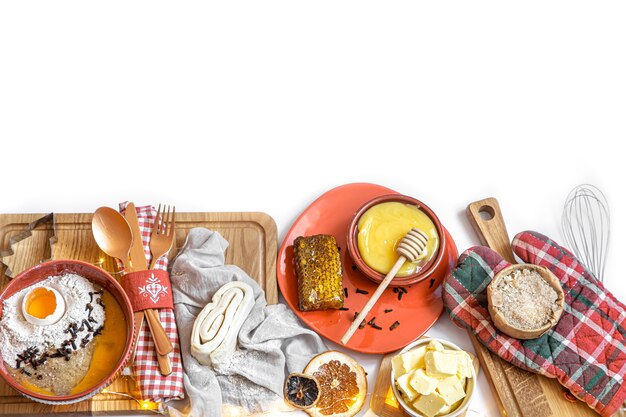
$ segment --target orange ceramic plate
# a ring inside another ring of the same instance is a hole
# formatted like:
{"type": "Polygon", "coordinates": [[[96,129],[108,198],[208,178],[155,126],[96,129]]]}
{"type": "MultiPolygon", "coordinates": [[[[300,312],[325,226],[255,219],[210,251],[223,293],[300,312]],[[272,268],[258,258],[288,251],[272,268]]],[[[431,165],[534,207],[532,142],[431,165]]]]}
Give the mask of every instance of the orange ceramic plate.
{"type": "MultiPolygon", "coordinates": [[[[298,218],[285,237],[278,255],[277,272],[277,281],[283,296],[295,314],[316,332],[336,343],[340,343],[341,338],[352,322],[355,312],[364,306],[369,296],[356,293],[357,288],[368,291],[371,296],[377,286],[354,267],[346,245],[348,227],[355,212],[365,203],[374,197],[397,192],[378,185],[363,183],[356,183],[341,186],[328,191],[311,204],[298,218]],[[329,234],[335,237],[340,248],[343,271],[343,285],[349,293],[343,305],[350,310],[345,311],[335,310],[302,312],[298,309],[297,280],[293,263],[293,240],[299,236],[307,236],[316,234],[329,234]]],[[[375,322],[383,329],[379,330],[369,326],[356,331],[346,347],[363,353],[382,354],[398,350],[420,337],[434,324],[443,311],[443,303],[441,297],[441,284],[445,276],[455,265],[458,255],[455,243],[447,231],[446,233],[449,256],[447,273],[437,277],[431,286],[430,279],[407,287],[408,292],[398,301],[398,295],[390,287],[386,290],[370,312],[368,319],[375,316],[375,322]],[[392,331],[388,328],[397,320],[401,324],[392,331]],[[387,314],[384,310],[393,310],[387,314]]]]}

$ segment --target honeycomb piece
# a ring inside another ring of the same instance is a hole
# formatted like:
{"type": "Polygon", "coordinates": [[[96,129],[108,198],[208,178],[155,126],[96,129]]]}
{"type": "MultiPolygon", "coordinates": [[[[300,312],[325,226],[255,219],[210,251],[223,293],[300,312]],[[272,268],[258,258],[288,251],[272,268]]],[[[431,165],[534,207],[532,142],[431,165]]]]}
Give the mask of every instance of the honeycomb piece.
{"type": "Polygon", "coordinates": [[[296,238],[294,242],[294,258],[298,282],[299,309],[303,311],[337,309],[343,307],[344,295],[342,281],[342,270],[339,251],[336,240],[333,236],[320,234],[312,236],[296,238]]]}

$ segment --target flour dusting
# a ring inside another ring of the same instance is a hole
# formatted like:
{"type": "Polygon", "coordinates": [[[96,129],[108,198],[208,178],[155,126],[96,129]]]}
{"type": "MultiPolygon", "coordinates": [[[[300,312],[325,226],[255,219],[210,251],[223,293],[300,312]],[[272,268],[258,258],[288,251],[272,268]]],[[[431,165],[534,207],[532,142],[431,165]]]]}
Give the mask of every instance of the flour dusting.
{"type": "Polygon", "coordinates": [[[103,328],[105,318],[104,306],[99,302],[102,289],[85,278],[75,274],[69,273],[61,276],[50,277],[18,292],[5,300],[2,317],[0,321],[0,350],[5,363],[14,368],[19,368],[18,361],[24,356],[24,352],[37,350],[38,355],[53,351],[67,352],[69,347],[73,351],[86,347],[93,338],[95,330],[103,328]],[[64,298],[66,306],[66,311],[59,321],[53,324],[45,326],[39,326],[26,321],[23,315],[21,307],[23,298],[28,292],[37,287],[48,287],[57,290],[64,298]]]}

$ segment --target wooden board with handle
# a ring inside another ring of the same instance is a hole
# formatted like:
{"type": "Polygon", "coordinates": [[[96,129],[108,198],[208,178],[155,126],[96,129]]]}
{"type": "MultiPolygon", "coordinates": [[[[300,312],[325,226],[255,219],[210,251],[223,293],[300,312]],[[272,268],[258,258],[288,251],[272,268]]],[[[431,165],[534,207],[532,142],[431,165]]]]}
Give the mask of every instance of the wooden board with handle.
{"type": "MultiPolygon", "coordinates": [[[[593,417],[600,415],[583,402],[567,400],[565,396],[566,390],[556,379],[544,377],[518,368],[499,358],[480,343],[471,332],[470,337],[475,348],[477,356],[486,375],[503,416],[508,417],[593,417]]],[[[468,217],[482,244],[489,247],[497,252],[510,263],[517,263],[512,251],[509,238],[501,211],[496,198],[489,198],[468,204],[467,211],[468,217]]],[[[626,413],[623,408],[613,416],[620,417],[626,417],[626,413]]]]}
{"type": "MultiPolygon", "coordinates": [[[[0,214],[0,251],[4,263],[10,264],[12,271],[16,274],[50,257],[54,259],[77,259],[100,265],[107,271],[116,272],[116,261],[102,253],[94,241],[91,231],[92,214],[65,214],[55,214],[55,227],[49,223],[33,229],[30,236],[10,246],[11,239],[23,233],[33,221],[41,218],[44,214],[0,214]],[[50,248],[50,240],[57,242],[50,248]]],[[[230,243],[226,253],[226,263],[239,266],[265,289],[267,302],[274,305],[278,300],[276,277],[277,232],[275,223],[269,215],[261,213],[237,212],[215,213],[176,213],[176,240],[169,258],[173,258],[184,243],[189,229],[196,227],[205,227],[219,232],[230,243]]],[[[123,376],[118,378],[102,393],[89,400],[75,404],[62,406],[50,406],[36,403],[22,396],[0,379],[0,415],[17,414],[31,415],[57,413],[74,413],[80,415],[119,415],[152,414],[158,403],[140,403],[123,395],[139,398],[139,392],[132,378],[123,376]]],[[[2,288],[8,281],[3,268],[0,274],[0,283],[2,288]]]]}

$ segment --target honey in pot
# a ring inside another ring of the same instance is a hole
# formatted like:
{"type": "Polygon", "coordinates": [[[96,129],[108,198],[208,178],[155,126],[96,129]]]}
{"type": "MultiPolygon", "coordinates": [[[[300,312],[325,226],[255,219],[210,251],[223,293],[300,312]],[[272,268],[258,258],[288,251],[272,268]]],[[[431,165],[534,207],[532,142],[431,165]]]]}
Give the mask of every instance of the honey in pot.
{"type": "Polygon", "coordinates": [[[423,231],[428,237],[427,247],[415,262],[405,262],[396,276],[406,276],[416,273],[435,256],[439,247],[439,238],[435,224],[418,206],[394,201],[377,204],[368,209],[360,218],[358,224],[358,249],[362,259],[372,269],[382,274],[387,274],[398,258],[396,251],[397,246],[401,240],[411,228],[417,228],[423,231]]]}

